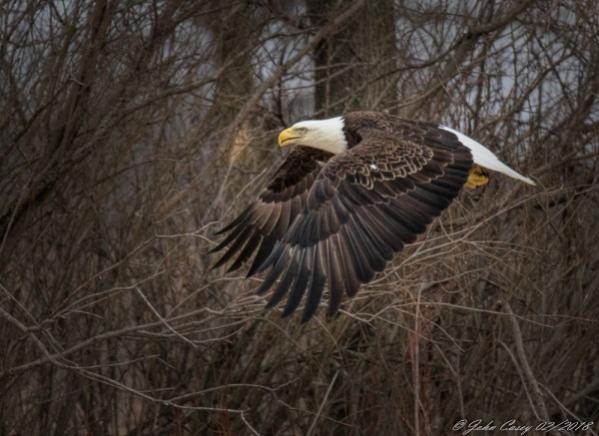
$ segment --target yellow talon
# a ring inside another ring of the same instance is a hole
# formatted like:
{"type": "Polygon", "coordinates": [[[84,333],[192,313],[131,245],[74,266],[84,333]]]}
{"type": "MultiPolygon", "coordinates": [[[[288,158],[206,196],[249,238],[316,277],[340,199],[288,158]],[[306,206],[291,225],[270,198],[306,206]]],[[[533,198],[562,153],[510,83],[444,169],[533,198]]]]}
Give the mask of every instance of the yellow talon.
{"type": "Polygon", "coordinates": [[[475,189],[479,187],[487,185],[489,183],[489,179],[487,175],[488,173],[481,167],[475,164],[469,171],[469,175],[467,180],[464,186],[471,189],[475,189]]]}

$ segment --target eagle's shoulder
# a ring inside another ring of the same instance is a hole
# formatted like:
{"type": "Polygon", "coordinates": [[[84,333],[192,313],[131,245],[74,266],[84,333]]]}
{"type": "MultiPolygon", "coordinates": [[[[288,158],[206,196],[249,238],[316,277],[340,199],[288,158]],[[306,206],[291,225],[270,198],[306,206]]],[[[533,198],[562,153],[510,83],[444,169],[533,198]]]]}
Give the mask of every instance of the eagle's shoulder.
{"type": "Polygon", "coordinates": [[[347,137],[354,140],[356,146],[368,136],[384,134],[412,145],[443,149],[454,152],[463,149],[464,145],[458,136],[444,128],[439,124],[435,123],[408,119],[384,113],[367,111],[349,112],[344,117],[344,130],[347,137]]]}

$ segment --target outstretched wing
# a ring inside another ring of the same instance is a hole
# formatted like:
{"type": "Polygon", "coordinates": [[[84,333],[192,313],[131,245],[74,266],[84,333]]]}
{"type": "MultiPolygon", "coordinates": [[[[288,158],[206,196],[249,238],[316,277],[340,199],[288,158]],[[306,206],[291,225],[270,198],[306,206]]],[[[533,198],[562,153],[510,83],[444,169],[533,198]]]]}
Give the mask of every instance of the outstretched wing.
{"type": "Polygon", "coordinates": [[[289,294],[283,313],[285,317],[295,310],[306,293],[307,297],[302,322],[309,320],[318,306],[326,281],[330,291],[329,315],[338,310],[344,291],[351,297],[355,295],[361,284],[371,281],[375,273],[383,270],[394,254],[425,231],[427,225],[447,207],[466,181],[473,161],[470,152],[452,133],[428,126],[421,135],[396,138],[388,133],[374,132],[366,135],[358,145],[346,152],[332,157],[322,169],[305,197],[305,205],[283,236],[270,248],[271,252],[258,266],[257,271],[269,270],[258,292],[265,292],[279,281],[267,306],[272,307],[289,294]]]}
{"type": "Polygon", "coordinates": [[[293,219],[304,209],[306,200],[309,190],[325,162],[333,155],[316,149],[299,146],[290,152],[284,161],[275,173],[271,182],[259,196],[257,200],[252,204],[233,221],[217,233],[229,233],[225,239],[210,252],[214,252],[229,246],[228,249],[213,267],[215,268],[225,263],[237,254],[237,258],[230,267],[229,272],[238,268],[258,250],[248,273],[250,277],[270,254],[276,242],[282,238],[288,229],[293,219]]]}

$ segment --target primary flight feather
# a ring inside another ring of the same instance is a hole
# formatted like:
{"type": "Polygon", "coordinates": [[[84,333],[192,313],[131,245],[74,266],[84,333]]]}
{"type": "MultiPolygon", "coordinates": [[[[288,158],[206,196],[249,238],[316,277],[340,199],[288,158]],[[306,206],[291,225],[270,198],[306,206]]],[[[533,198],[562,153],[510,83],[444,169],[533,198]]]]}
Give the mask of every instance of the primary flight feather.
{"type": "Polygon", "coordinates": [[[499,172],[534,186],[533,180],[518,173],[499,160],[489,149],[463,134],[445,126],[406,120],[377,112],[353,112],[337,118],[299,122],[280,133],[279,146],[294,146],[268,185],[255,202],[218,233],[229,233],[212,251],[228,249],[214,266],[218,267],[236,256],[229,270],[234,270],[254,256],[247,275],[268,271],[257,292],[262,293],[274,288],[267,307],[273,307],[287,296],[283,316],[291,314],[306,295],[302,322],[309,320],[318,308],[324,287],[328,284],[329,294],[328,313],[332,315],[338,310],[344,293],[351,297],[356,294],[361,284],[370,282],[376,273],[384,270],[395,254],[426,230],[426,226],[446,208],[464,185],[475,186],[488,182],[479,167],[499,172]]]}

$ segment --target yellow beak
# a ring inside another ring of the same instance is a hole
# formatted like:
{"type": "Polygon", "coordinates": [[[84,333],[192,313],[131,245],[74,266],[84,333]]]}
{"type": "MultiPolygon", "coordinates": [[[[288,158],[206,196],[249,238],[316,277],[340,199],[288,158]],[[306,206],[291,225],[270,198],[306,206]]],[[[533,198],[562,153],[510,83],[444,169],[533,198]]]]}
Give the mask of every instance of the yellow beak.
{"type": "Polygon", "coordinates": [[[284,147],[282,146],[291,145],[289,144],[283,144],[287,141],[298,138],[301,136],[296,133],[292,127],[291,127],[284,130],[279,134],[278,141],[279,146],[284,147]]]}

